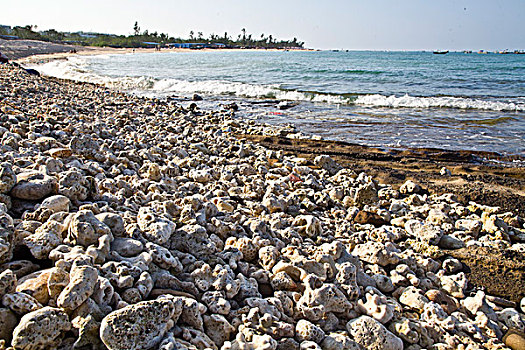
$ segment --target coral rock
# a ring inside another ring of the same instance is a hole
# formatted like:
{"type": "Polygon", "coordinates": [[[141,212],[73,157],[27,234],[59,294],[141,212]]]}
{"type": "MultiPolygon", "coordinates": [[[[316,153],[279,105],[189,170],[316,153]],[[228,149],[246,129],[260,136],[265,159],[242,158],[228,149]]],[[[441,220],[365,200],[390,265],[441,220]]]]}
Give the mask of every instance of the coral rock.
{"type": "Polygon", "coordinates": [[[17,175],[17,184],[11,189],[11,195],[16,198],[28,200],[38,200],[43,198],[56,191],[57,187],[57,182],[56,178],[44,174],[34,173],[25,173],[17,175]]]}
{"type": "Polygon", "coordinates": [[[56,348],[65,332],[71,330],[71,324],[66,313],[59,308],[45,307],[29,313],[23,316],[19,323],[14,330],[12,344],[14,348],[27,350],[46,349],[56,348]]]}
{"type": "Polygon", "coordinates": [[[403,350],[403,344],[402,340],[393,334],[379,322],[368,316],[362,316],[358,318],[350,321],[346,325],[348,331],[353,338],[354,341],[366,349],[375,350],[403,350]]]}
{"type": "Polygon", "coordinates": [[[100,337],[105,345],[111,350],[120,350],[151,349],[155,347],[159,344],[167,330],[171,327],[182,311],[182,303],[176,303],[172,298],[160,298],[155,300],[140,302],[136,304],[128,306],[113,312],[106,316],[102,321],[100,328],[100,337]]]}

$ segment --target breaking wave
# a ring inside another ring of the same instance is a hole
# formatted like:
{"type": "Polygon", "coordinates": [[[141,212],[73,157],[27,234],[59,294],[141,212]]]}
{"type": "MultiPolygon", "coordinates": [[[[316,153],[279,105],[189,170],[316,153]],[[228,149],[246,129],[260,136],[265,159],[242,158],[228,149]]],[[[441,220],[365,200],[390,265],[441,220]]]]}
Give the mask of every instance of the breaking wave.
{"type": "Polygon", "coordinates": [[[367,106],[401,108],[446,108],[469,109],[475,109],[495,111],[525,111],[525,101],[521,102],[516,101],[512,102],[493,101],[449,96],[431,97],[415,97],[407,95],[399,97],[393,95],[389,96],[376,94],[372,95],[367,95],[359,96],[355,101],[356,104],[367,106]]]}
{"type": "Polygon", "coordinates": [[[258,98],[349,105],[357,105],[367,107],[405,108],[415,108],[419,109],[434,108],[476,109],[490,111],[503,111],[520,112],[525,111],[525,98],[516,98],[511,101],[491,100],[446,96],[429,97],[403,96],[372,94],[361,95],[357,94],[335,94],[312,91],[304,91],[281,89],[278,84],[270,85],[253,84],[213,80],[191,81],[171,78],[165,79],[157,79],[145,76],[134,76],[119,77],[116,72],[115,76],[94,74],[85,57],[71,57],[66,60],[57,60],[33,67],[46,75],[79,81],[104,85],[108,87],[131,92],[145,92],[157,94],[161,96],[169,94],[191,94],[196,93],[212,95],[222,95],[249,98],[258,98]]]}

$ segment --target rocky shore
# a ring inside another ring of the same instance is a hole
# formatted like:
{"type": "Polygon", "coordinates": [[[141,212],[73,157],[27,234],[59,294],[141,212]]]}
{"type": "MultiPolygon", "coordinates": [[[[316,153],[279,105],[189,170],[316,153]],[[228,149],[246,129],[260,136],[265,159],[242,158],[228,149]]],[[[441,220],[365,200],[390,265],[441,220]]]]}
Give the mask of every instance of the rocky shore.
{"type": "Polygon", "coordinates": [[[325,153],[310,157],[263,145],[264,141],[292,134],[292,130],[236,120],[233,105],[223,106],[222,110],[201,112],[196,105],[131,96],[97,86],[32,75],[17,67],[3,64],[0,68],[0,348],[23,349],[376,349],[524,349],[525,307],[524,269],[525,239],[524,221],[517,210],[462,200],[453,193],[435,193],[409,179],[399,186],[381,182],[325,153]],[[479,269],[478,262],[506,265],[488,273],[503,274],[510,288],[491,289],[470,279],[479,269]]]}

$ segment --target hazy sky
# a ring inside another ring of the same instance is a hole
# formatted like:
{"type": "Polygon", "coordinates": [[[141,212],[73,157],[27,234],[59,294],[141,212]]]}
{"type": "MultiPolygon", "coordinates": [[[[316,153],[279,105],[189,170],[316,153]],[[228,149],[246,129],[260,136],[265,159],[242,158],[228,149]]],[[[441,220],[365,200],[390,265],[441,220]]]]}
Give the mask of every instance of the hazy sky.
{"type": "Polygon", "coordinates": [[[187,38],[191,29],[195,32],[202,31],[206,37],[211,33],[222,35],[226,31],[235,38],[243,27],[257,38],[262,33],[282,39],[291,39],[295,37],[305,42],[307,47],[329,49],[415,50],[425,49],[474,50],[525,49],[525,0],[314,0],[137,0],[91,0],[87,1],[63,0],[0,0],[0,24],[13,25],[37,25],[39,31],[52,28],[62,31],[89,31],[119,34],[131,34],[133,25],[136,20],[142,29],[187,38]]]}

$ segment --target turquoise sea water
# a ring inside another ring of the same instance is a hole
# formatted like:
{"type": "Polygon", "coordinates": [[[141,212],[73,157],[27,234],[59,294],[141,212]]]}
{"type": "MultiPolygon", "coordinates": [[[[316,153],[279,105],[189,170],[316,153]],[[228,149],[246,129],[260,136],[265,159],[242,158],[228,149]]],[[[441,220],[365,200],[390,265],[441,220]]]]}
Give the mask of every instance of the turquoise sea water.
{"type": "Polygon", "coordinates": [[[262,51],[214,52],[166,52],[156,53],[75,57],[65,61],[55,61],[38,67],[43,73],[56,76],[100,83],[136,93],[165,97],[174,96],[184,99],[198,92],[206,100],[199,104],[204,108],[211,108],[233,99],[240,107],[239,118],[254,119],[274,124],[293,123],[301,131],[333,139],[388,148],[421,147],[476,150],[525,155],[525,55],[475,54],[454,53],[435,55],[430,52],[269,52],[262,51]],[[278,109],[275,103],[282,100],[298,104],[285,110],[278,109]]]}

